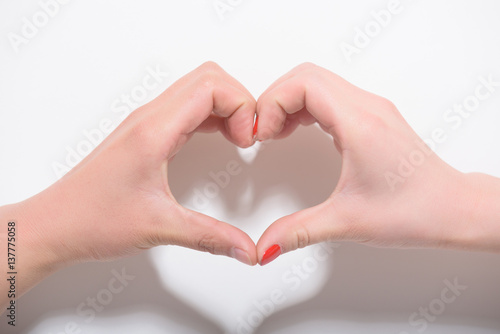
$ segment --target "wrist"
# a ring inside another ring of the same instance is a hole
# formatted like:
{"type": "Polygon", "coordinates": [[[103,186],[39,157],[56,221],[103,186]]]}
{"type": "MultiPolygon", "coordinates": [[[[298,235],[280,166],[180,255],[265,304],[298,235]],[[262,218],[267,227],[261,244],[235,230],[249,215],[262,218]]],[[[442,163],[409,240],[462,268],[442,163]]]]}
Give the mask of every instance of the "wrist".
{"type": "Polygon", "coordinates": [[[460,190],[456,192],[455,203],[457,204],[450,207],[452,213],[450,223],[455,226],[453,236],[450,242],[459,248],[471,250],[494,252],[500,252],[500,179],[488,175],[477,173],[470,173],[468,174],[461,174],[461,181],[458,186],[460,190]]]}
{"type": "MultiPolygon", "coordinates": [[[[15,250],[11,253],[15,254],[15,269],[18,279],[16,289],[16,298],[18,298],[42,280],[64,266],[58,255],[52,250],[44,233],[42,233],[42,219],[32,201],[36,201],[36,195],[34,198],[18,203],[5,206],[0,208],[0,225],[2,229],[0,233],[3,240],[7,241],[8,234],[7,229],[9,222],[15,222],[15,239],[13,243],[15,250]]],[[[5,256],[1,256],[4,262],[7,258],[7,249],[2,249],[1,253],[5,252],[5,256]]],[[[6,262],[2,267],[8,269],[6,262]]]]}

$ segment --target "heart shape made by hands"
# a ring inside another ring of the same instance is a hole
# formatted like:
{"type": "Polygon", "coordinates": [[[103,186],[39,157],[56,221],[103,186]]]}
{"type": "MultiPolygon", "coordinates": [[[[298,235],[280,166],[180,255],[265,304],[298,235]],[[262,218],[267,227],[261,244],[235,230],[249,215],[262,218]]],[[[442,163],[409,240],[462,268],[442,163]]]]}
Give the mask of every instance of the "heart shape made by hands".
{"type": "MultiPolygon", "coordinates": [[[[267,143],[257,143],[253,148],[237,150],[219,135],[196,135],[178,155],[169,168],[170,186],[179,203],[188,208],[231,223],[248,233],[253,240],[257,240],[269,223],[280,217],[319,203],[328,197],[336,183],[334,175],[340,176],[340,157],[333,146],[330,138],[314,125],[300,129],[286,140],[267,143]]],[[[309,299],[320,291],[332,266],[334,246],[327,244],[321,244],[286,254],[271,266],[261,267],[246,267],[230,259],[179,247],[162,247],[152,250],[153,260],[166,289],[210,319],[229,333],[251,333],[269,316],[276,311],[309,299]]]]}

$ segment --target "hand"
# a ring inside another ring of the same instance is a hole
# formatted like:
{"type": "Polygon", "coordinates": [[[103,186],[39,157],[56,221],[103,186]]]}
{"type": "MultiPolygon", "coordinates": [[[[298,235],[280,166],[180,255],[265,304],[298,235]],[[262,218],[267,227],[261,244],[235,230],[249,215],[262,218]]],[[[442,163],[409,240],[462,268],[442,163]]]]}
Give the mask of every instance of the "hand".
{"type": "Polygon", "coordinates": [[[212,253],[230,256],[250,265],[257,264],[255,244],[247,234],[232,226],[202,214],[188,210],[178,204],[169,189],[167,171],[168,163],[196,131],[220,131],[237,146],[248,147],[254,143],[252,132],[256,102],[250,93],[238,82],[213,63],[207,63],[180,79],[153,101],[135,111],[93,152],[59,181],[41,193],[23,202],[1,208],[0,217],[7,219],[16,219],[22,246],[17,256],[22,259],[18,267],[22,264],[26,279],[18,290],[25,291],[39,280],[57,269],[77,262],[109,260],[131,255],[158,245],[177,245],[212,253]]]}
{"type": "Polygon", "coordinates": [[[346,240],[378,246],[395,247],[446,247],[491,250],[500,251],[500,222],[497,205],[500,194],[499,179],[477,174],[465,175],[450,167],[428,148],[406,122],[393,104],[385,99],[359,89],[331,72],[310,64],[305,64],[296,68],[275,82],[262,94],[257,103],[258,122],[257,139],[264,140],[287,137],[300,123],[306,125],[317,121],[321,127],[333,137],[335,146],[342,156],[342,172],[336,188],[326,201],[316,206],[279,219],[268,228],[258,242],[257,248],[261,264],[266,264],[280,254],[323,241],[346,240]]]}

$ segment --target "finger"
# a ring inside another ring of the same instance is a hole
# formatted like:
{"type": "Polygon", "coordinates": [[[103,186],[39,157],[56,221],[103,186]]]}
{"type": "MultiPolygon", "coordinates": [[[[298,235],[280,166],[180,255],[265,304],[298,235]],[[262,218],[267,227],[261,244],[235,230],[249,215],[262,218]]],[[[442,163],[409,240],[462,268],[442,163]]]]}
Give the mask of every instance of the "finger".
{"type": "MultiPolygon", "coordinates": [[[[263,140],[274,139],[283,130],[288,114],[292,114],[305,108],[305,105],[299,106],[297,105],[298,109],[295,110],[285,109],[276,98],[278,92],[277,89],[284,83],[281,83],[259,98],[256,108],[259,122],[254,132],[256,140],[263,140]]],[[[300,101],[305,100],[300,97],[294,96],[295,92],[281,90],[279,92],[281,100],[285,101],[288,99],[299,99],[300,101]]]]}
{"type": "MultiPolygon", "coordinates": [[[[275,88],[296,75],[301,72],[308,69],[318,67],[310,63],[305,63],[296,67],[275,81],[263,92],[258,100],[257,105],[257,115],[259,115],[260,106],[263,102],[265,100],[264,97],[268,97],[270,92],[275,88]]],[[[278,113],[276,114],[272,114],[264,115],[264,125],[272,128],[271,133],[281,133],[285,125],[286,119],[286,114],[282,113],[278,113]]],[[[270,139],[265,134],[261,135],[262,132],[268,132],[264,130],[259,131],[257,127],[254,130],[254,136],[259,140],[263,140],[259,138],[270,139]]],[[[279,138],[283,138],[288,135],[280,135],[279,138]]],[[[271,138],[278,139],[278,137],[273,137],[271,138]]],[[[294,131],[288,131],[289,134],[294,131]]]]}
{"type": "Polygon", "coordinates": [[[265,140],[273,138],[281,132],[288,115],[306,109],[331,135],[341,135],[343,127],[338,124],[352,123],[356,118],[356,112],[359,108],[354,107],[360,101],[366,101],[366,92],[352,85],[340,77],[326,70],[313,65],[302,66],[300,71],[290,76],[286,80],[282,80],[266,93],[260,97],[257,106],[257,113],[259,117],[259,127],[257,135],[258,140],[265,140]]]}
{"type": "Polygon", "coordinates": [[[324,241],[332,241],[345,240],[349,238],[347,225],[333,204],[333,201],[328,200],[323,203],[279,219],[269,226],[263,234],[257,244],[257,252],[260,264],[264,265],[270,262],[280,255],[291,251],[324,241]]]}
{"type": "Polygon", "coordinates": [[[228,140],[237,145],[243,147],[247,147],[254,144],[253,137],[253,124],[256,106],[256,101],[252,94],[248,91],[246,87],[233,77],[219,67],[221,74],[226,81],[236,88],[250,100],[251,107],[239,110],[228,117],[221,122],[224,126],[220,126],[219,130],[228,140]],[[252,140],[248,140],[248,128],[252,128],[252,140]],[[245,143],[243,145],[241,137],[244,138],[245,143]]]}
{"type": "Polygon", "coordinates": [[[176,245],[217,255],[223,255],[234,258],[243,263],[250,265],[256,265],[257,259],[255,244],[248,235],[236,227],[200,213],[186,209],[181,206],[174,220],[171,209],[167,213],[168,221],[163,226],[168,225],[168,231],[162,227],[158,231],[154,231],[159,235],[159,244],[176,245]]]}
{"type": "Polygon", "coordinates": [[[206,63],[179,80],[157,98],[136,112],[133,117],[142,125],[133,124],[134,131],[142,136],[151,143],[151,147],[159,147],[169,157],[176,152],[186,142],[189,135],[193,132],[208,118],[213,114],[225,118],[225,131],[235,144],[242,147],[248,147],[254,143],[252,132],[256,101],[235,79],[231,77],[217,65],[213,63],[206,63]],[[158,143],[158,138],[162,138],[163,146],[158,143]]]}
{"type": "Polygon", "coordinates": [[[316,122],[316,119],[305,109],[304,109],[294,114],[288,115],[280,133],[275,136],[274,139],[280,139],[285,138],[292,134],[298,126],[302,125],[307,126],[312,124],[316,122]]]}
{"type": "Polygon", "coordinates": [[[211,115],[206,119],[199,125],[195,131],[196,132],[207,133],[211,133],[225,130],[225,119],[222,117],[215,115],[211,115]]]}
{"type": "Polygon", "coordinates": [[[312,68],[317,68],[319,67],[311,63],[306,62],[297,66],[281,77],[273,82],[261,95],[262,96],[266,95],[267,93],[283,82],[289,79],[299,73],[305,70],[308,70],[312,68]]]}
{"type": "Polygon", "coordinates": [[[252,145],[253,141],[252,135],[253,119],[255,112],[255,100],[239,87],[234,85],[225,72],[221,70],[207,70],[199,75],[196,79],[179,94],[175,97],[179,104],[183,104],[182,111],[177,113],[168,119],[171,125],[169,130],[174,130],[173,132],[180,135],[193,132],[213,113],[218,116],[224,118],[225,128],[232,141],[238,145],[244,147],[252,145]]]}
{"type": "MultiPolygon", "coordinates": [[[[194,89],[193,97],[199,97],[199,99],[194,99],[195,104],[193,108],[197,108],[202,114],[198,118],[190,117],[185,118],[186,122],[184,127],[187,132],[193,131],[207,118],[213,113],[224,119],[218,121],[219,130],[223,131],[235,144],[242,146],[248,146],[253,144],[251,134],[256,101],[245,87],[216,64],[211,62],[207,62],[192,72],[193,79],[184,91],[191,95],[194,89]],[[203,110],[204,105],[209,107],[203,110]]],[[[180,94],[178,98],[182,101],[186,98],[190,98],[180,94]]]]}
{"type": "Polygon", "coordinates": [[[216,115],[212,115],[203,122],[203,123],[199,125],[195,132],[206,133],[220,132],[226,139],[236,145],[238,145],[233,136],[230,134],[227,122],[227,119],[216,115]]]}

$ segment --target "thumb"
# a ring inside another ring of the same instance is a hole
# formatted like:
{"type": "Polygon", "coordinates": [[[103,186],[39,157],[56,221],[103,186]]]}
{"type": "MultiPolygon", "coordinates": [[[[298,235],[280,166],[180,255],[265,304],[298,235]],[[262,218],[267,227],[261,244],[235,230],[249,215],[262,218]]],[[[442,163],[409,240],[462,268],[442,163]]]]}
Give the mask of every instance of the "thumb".
{"type": "Polygon", "coordinates": [[[218,255],[226,255],[248,265],[255,265],[257,262],[257,256],[254,242],[246,233],[236,227],[200,213],[181,207],[180,215],[169,222],[169,230],[163,232],[163,237],[160,238],[162,244],[172,244],[218,255]]]}
{"type": "Polygon", "coordinates": [[[272,261],[282,254],[320,242],[337,240],[346,238],[347,225],[344,223],[335,207],[333,200],[330,199],[318,205],[292,214],[281,218],[268,227],[261,237],[257,244],[257,252],[260,264],[264,265],[272,261]]]}

